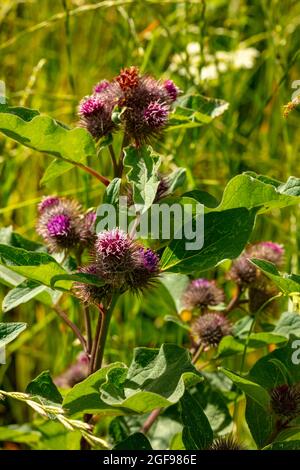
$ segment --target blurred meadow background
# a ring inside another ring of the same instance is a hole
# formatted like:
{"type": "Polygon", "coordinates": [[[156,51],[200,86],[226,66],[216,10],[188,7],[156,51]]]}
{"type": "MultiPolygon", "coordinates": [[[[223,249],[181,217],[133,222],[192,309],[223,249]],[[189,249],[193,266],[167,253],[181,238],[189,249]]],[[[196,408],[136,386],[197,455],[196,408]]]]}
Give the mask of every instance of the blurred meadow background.
{"type": "MultiPolygon", "coordinates": [[[[209,97],[224,99],[229,102],[228,112],[208,126],[165,134],[164,141],[155,144],[155,149],[164,155],[163,167],[166,172],[177,166],[187,167],[186,191],[197,188],[207,191],[220,200],[226,182],[236,174],[250,170],[283,181],[290,175],[300,177],[298,163],[300,142],[299,135],[299,110],[292,111],[286,120],[283,116],[283,106],[291,100],[293,81],[300,78],[300,3],[292,0],[209,0],[114,1],[56,0],[2,0],[0,6],[0,80],[5,81],[7,98],[10,104],[38,109],[71,126],[77,123],[77,105],[82,97],[90,93],[95,83],[102,79],[115,77],[122,67],[136,65],[157,77],[172,78],[183,92],[194,90],[209,97]]],[[[38,240],[35,230],[36,206],[44,193],[77,197],[86,208],[100,205],[104,189],[82,171],[74,169],[42,187],[40,180],[52,159],[0,137],[0,226],[13,225],[14,230],[26,237],[38,240]]],[[[27,383],[43,370],[50,369],[53,376],[60,374],[75,359],[80,349],[72,335],[58,319],[52,309],[36,301],[31,301],[5,314],[5,321],[26,321],[29,328],[16,340],[10,344],[7,364],[0,366],[0,389],[23,391],[27,383]]],[[[155,290],[148,293],[145,299],[130,297],[120,301],[112,323],[106,353],[106,361],[120,360],[129,364],[134,346],[158,347],[163,341],[189,345],[181,329],[164,321],[164,315],[175,313],[166,291],[155,290]]],[[[299,209],[294,207],[259,218],[253,240],[272,240],[286,245],[286,268],[299,272],[299,209]]],[[[2,424],[27,420],[28,409],[15,403],[8,409],[0,406],[0,420],[2,424]]],[[[105,149],[98,161],[89,164],[108,176],[113,175],[109,155],[105,149]]],[[[71,316],[78,321],[78,301],[67,300],[71,316]]],[[[224,271],[222,267],[207,275],[224,280],[224,271]]],[[[0,298],[9,290],[1,285],[0,298]]]]}

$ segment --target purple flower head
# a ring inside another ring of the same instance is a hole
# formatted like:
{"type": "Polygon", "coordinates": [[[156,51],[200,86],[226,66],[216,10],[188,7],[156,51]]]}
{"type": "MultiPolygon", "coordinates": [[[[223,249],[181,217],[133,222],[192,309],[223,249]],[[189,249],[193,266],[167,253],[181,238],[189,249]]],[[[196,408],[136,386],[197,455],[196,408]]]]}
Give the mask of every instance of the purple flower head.
{"type": "Polygon", "coordinates": [[[219,304],[223,302],[225,297],[224,292],[221,288],[217,287],[214,281],[210,281],[206,279],[201,278],[192,281],[187,287],[182,297],[182,302],[184,307],[188,309],[202,308],[206,308],[209,306],[214,306],[219,304]]]}
{"type": "Polygon", "coordinates": [[[280,418],[286,421],[300,416],[300,388],[299,384],[291,385],[284,384],[278,386],[274,388],[270,391],[270,402],[272,411],[280,418]]]}
{"type": "Polygon", "coordinates": [[[108,230],[102,232],[98,234],[95,246],[96,252],[97,255],[103,258],[112,257],[116,260],[123,257],[130,249],[132,243],[127,234],[120,229],[116,228],[110,231],[108,230]]]}
{"type": "Polygon", "coordinates": [[[104,103],[99,96],[93,95],[88,97],[87,97],[82,100],[79,106],[79,114],[82,116],[87,117],[98,112],[103,110],[104,106],[104,103]]]}
{"type": "Polygon", "coordinates": [[[153,101],[155,102],[150,102],[146,108],[145,109],[143,115],[143,117],[148,126],[153,129],[158,129],[165,125],[167,121],[169,111],[167,106],[157,101],[153,101]]]}
{"type": "Polygon", "coordinates": [[[57,214],[50,218],[47,224],[47,226],[48,232],[50,237],[57,237],[66,236],[69,234],[71,225],[71,220],[69,216],[64,214],[57,214]]]}
{"type": "Polygon", "coordinates": [[[167,92],[171,100],[174,101],[177,99],[179,93],[179,89],[178,88],[172,80],[166,80],[163,85],[167,92]]]}
{"type": "Polygon", "coordinates": [[[120,87],[125,94],[128,90],[134,89],[138,84],[139,82],[139,71],[137,67],[133,66],[121,70],[120,74],[116,77],[116,81],[118,82],[120,87]]]}
{"type": "Polygon", "coordinates": [[[58,204],[60,200],[58,197],[52,196],[44,196],[41,201],[38,205],[38,211],[41,213],[45,210],[58,204]]]}
{"type": "Polygon", "coordinates": [[[160,270],[159,265],[159,259],[155,252],[149,248],[145,248],[136,244],[137,249],[134,255],[135,262],[132,271],[127,274],[126,281],[128,288],[134,292],[138,292],[150,287],[155,282],[160,270]]]}
{"type": "Polygon", "coordinates": [[[109,81],[105,80],[101,80],[98,84],[95,85],[94,90],[95,93],[100,93],[107,89],[110,85],[109,81]]]}
{"type": "Polygon", "coordinates": [[[37,233],[42,236],[48,247],[51,252],[58,252],[73,248],[80,243],[80,234],[82,230],[82,218],[81,207],[77,201],[60,197],[56,204],[50,206],[41,212],[37,224],[37,233]]]}
{"type": "Polygon", "coordinates": [[[232,328],[230,323],[227,318],[222,315],[218,313],[206,313],[195,320],[192,325],[192,333],[195,338],[207,349],[217,346],[220,342],[223,337],[231,334],[232,328]]]}

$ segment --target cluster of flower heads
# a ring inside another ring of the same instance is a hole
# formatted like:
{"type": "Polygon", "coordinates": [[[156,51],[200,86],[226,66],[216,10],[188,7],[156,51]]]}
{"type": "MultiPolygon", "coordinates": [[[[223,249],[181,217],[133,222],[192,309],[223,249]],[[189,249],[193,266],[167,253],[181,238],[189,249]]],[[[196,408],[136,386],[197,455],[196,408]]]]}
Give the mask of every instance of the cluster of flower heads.
{"type": "Polygon", "coordinates": [[[155,252],[148,248],[143,247],[137,242],[131,239],[125,232],[118,228],[101,232],[97,235],[92,255],[93,259],[92,264],[85,267],[80,268],[80,272],[87,274],[91,274],[100,278],[105,282],[105,286],[100,286],[78,282],[75,283],[74,287],[76,295],[84,302],[98,304],[102,301],[106,294],[113,290],[117,290],[123,292],[129,289],[136,292],[141,291],[150,286],[155,280],[159,273],[159,259],[155,252]]]}
{"type": "Polygon", "coordinates": [[[72,249],[83,248],[91,246],[95,239],[95,229],[96,213],[93,211],[84,212],[78,202],[74,200],[61,197],[48,196],[43,198],[38,207],[39,216],[36,229],[39,234],[44,240],[48,247],[50,252],[59,252],[72,249]]]}
{"type": "Polygon", "coordinates": [[[262,277],[261,272],[248,260],[252,258],[258,258],[273,263],[278,267],[282,267],[284,256],[284,249],[281,245],[268,241],[264,241],[249,246],[242,254],[239,258],[232,263],[232,266],[229,274],[231,279],[237,282],[238,284],[246,286],[252,285],[256,282],[256,286],[262,277]]]}
{"type": "MultiPolygon", "coordinates": [[[[277,288],[258,268],[248,260],[252,258],[258,258],[272,263],[278,268],[282,267],[284,260],[284,250],[283,246],[269,241],[264,241],[249,246],[238,259],[233,262],[229,274],[229,278],[233,280],[243,288],[248,288],[249,302],[250,311],[255,312],[267,301],[277,293],[277,288]]],[[[274,310],[275,305],[270,305],[268,309],[274,310]]]]}
{"type": "Polygon", "coordinates": [[[217,346],[224,336],[231,334],[232,330],[231,324],[225,316],[220,313],[213,312],[209,312],[207,308],[216,306],[224,302],[225,298],[224,291],[216,285],[215,281],[211,281],[203,278],[199,278],[191,281],[182,295],[182,304],[187,309],[200,311],[202,314],[193,321],[191,330],[192,336],[196,341],[199,344],[203,345],[204,349],[217,346]]]}
{"type": "Polygon", "coordinates": [[[173,103],[177,98],[179,90],[172,80],[160,81],[148,75],[141,75],[137,67],[130,67],[122,70],[120,74],[111,81],[103,80],[95,86],[93,94],[84,98],[79,105],[79,114],[82,126],[86,127],[95,139],[105,136],[117,129],[119,124],[123,126],[125,134],[135,142],[138,146],[150,141],[152,137],[159,135],[166,125],[173,103]]]}

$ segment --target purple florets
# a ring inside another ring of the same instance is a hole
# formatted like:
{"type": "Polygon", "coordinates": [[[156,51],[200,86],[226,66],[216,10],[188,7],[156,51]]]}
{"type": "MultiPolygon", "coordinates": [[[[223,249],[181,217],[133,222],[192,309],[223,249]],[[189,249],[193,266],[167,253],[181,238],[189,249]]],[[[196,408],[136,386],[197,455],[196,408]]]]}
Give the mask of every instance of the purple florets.
{"type": "Polygon", "coordinates": [[[89,116],[96,113],[104,109],[104,104],[102,100],[97,96],[93,95],[95,96],[90,96],[84,99],[81,103],[79,109],[79,114],[85,117],[89,116]]]}
{"type": "Polygon", "coordinates": [[[121,70],[120,74],[110,82],[103,80],[94,87],[94,94],[82,100],[79,109],[79,114],[81,118],[81,125],[87,128],[94,138],[98,139],[114,131],[119,124],[123,127],[127,137],[131,138],[139,146],[146,143],[159,134],[167,123],[172,104],[176,100],[179,91],[175,84],[170,80],[163,82],[159,81],[148,75],[140,75],[139,71],[137,67],[131,67],[121,70]]]}
{"type": "Polygon", "coordinates": [[[154,129],[158,129],[165,125],[168,115],[168,110],[166,106],[156,101],[149,103],[149,104],[144,111],[143,115],[144,119],[150,127],[154,129]]]}
{"type": "Polygon", "coordinates": [[[38,209],[41,214],[44,210],[54,206],[58,204],[59,202],[59,198],[54,196],[46,196],[45,198],[44,196],[38,206],[38,209]]]}
{"type": "Polygon", "coordinates": [[[166,80],[163,85],[167,92],[171,100],[174,101],[177,99],[179,92],[179,90],[175,84],[172,80],[166,80]]]}
{"type": "Polygon", "coordinates": [[[52,217],[47,224],[47,226],[48,232],[50,237],[65,236],[69,234],[71,224],[71,220],[69,216],[64,214],[57,214],[52,217]]]}
{"type": "Polygon", "coordinates": [[[94,227],[96,214],[92,211],[84,213],[81,207],[77,201],[71,199],[50,197],[42,200],[38,207],[40,213],[37,223],[37,233],[42,236],[48,247],[51,252],[57,252],[80,247],[80,250],[94,243],[95,235],[94,227]]]}
{"type": "Polygon", "coordinates": [[[100,93],[107,89],[110,85],[109,81],[105,80],[101,80],[96,86],[95,84],[94,91],[96,93],[100,93]]]}
{"type": "Polygon", "coordinates": [[[211,281],[208,280],[203,278],[198,278],[200,279],[196,279],[191,282],[191,285],[196,288],[209,288],[211,285],[211,281]]]}
{"type": "Polygon", "coordinates": [[[120,258],[126,254],[130,248],[132,242],[126,233],[117,228],[110,231],[105,231],[98,234],[95,246],[96,251],[96,255],[106,258],[112,256],[116,259],[120,258]]]}

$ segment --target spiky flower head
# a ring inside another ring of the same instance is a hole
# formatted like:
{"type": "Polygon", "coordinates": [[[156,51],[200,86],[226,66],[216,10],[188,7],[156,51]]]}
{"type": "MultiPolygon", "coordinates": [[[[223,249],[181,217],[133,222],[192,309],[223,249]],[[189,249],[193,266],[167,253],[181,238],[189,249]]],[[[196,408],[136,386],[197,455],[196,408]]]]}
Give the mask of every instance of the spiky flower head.
{"type": "Polygon", "coordinates": [[[138,247],[136,245],[125,232],[118,228],[114,228],[116,229],[103,231],[97,235],[95,246],[95,259],[100,271],[107,282],[120,289],[125,285],[128,274],[132,272],[135,266],[135,257],[138,251],[138,247]]]}
{"type": "Polygon", "coordinates": [[[205,313],[204,315],[200,316],[193,322],[192,327],[192,335],[199,343],[203,345],[205,349],[209,349],[210,347],[214,347],[218,345],[223,337],[231,334],[232,330],[232,326],[228,320],[224,315],[217,313],[205,313]]]}
{"type": "Polygon", "coordinates": [[[249,259],[254,258],[258,258],[272,263],[279,267],[282,265],[284,257],[284,250],[283,246],[269,241],[265,241],[248,246],[242,255],[233,262],[229,275],[231,279],[242,285],[249,285],[255,283],[261,275],[259,269],[250,262],[249,259]]]}
{"type": "Polygon", "coordinates": [[[201,278],[191,281],[191,282],[183,294],[182,299],[183,306],[188,309],[200,308],[204,308],[210,306],[215,306],[223,302],[225,297],[224,295],[224,291],[218,287],[217,287],[215,282],[206,279],[201,278]]]}
{"type": "Polygon", "coordinates": [[[38,211],[41,213],[45,210],[58,204],[60,200],[58,197],[54,196],[44,196],[41,201],[38,205],[38,211]]]}
{"type": "Polygon", "coordinates": [[[272,411],[279,417],[283,419],[292,419],[300,415],[300,389],[299,384],[291,385],[284,384],[273,388],[270,392],[270,402],[272,411]]]}
{"type": "Polygon", "coordinates": [[[179,89],[178,88],[173,81],[169,79],[170,80],[166,80],[163,85],[167,92],[169,96],[172,101],[176,101],[177,98],[179,93],[179,89]]]}
{"type": "Polygon", "coordinates": [[[56,203],[43,208],[37,223],[37,233],[42,236],[49,248],[50,252],[58,252],[73,248],[80,242],[81,214],[81,206],[74,200],[64,198],[60,198],[56,203]]]}
{"type": "Polygon", "coordinates": [[[219,451],[228,451],[232,450],[233,451],[244,450],[243,446],[233,437],[233,436],[230,435],[226,436],[222,436],[215,439],[211,445],[208,450],[219,451]]]}
{"type": "Polygon", "coordinates": [[[108,134],[114,130],[115,126],[112,120],[112,112],[114,103],[109,100],[105,99],[107,97],[102,96],[106,89],[104,89],[103,93],[97,94],[92,95],[84,98],[81,102],[79,106],[79,115],[81,119],[80,124],[88,130],[95,139],[98,139],[108,134]]]}
{"type": "Polygon", "coordinates": [[[163,82],[159,81],[148,75],[141,75],[137,67],[133,67],[122,69],[118,76],[110,82],[103,80],[94,87],[94,94],[83,99],[80,104],[79,111],[82,126],[86,127],[93,137],[97,139],[114,131],[120,123],[123,127],[126,135],[130,138],[139,146],[149,141],[154,137],[159,135],[166,125],[172,104],[176,99],[179,91],[175,84],[170,80],[163,82]]]}
{"type": "MultiPolygon", "coordinates": [[[[73,291],[76,296],[83,302],[87,304],[92,304],[99,305],[105,296],[107,292],[107,286],[99,286],[95,284],[90,284],[77,281],[73,285],[73,291]]],[[[83,274],[87,274],[95,276],[102,280],[103,279],[102,274],[97,264],[95,263],[87,266],[79,268],[78,272],[83,274]]]]}
{"type": "Polygon", "coordinates": [[[119,85],[123,92],[126,92],[133,89],[138,85],[139,79],[139,71],[137,67],[133,66],[129,67],[121,70],[120,74],[116,77],[116,81],[120,84],[119,85]]]}

